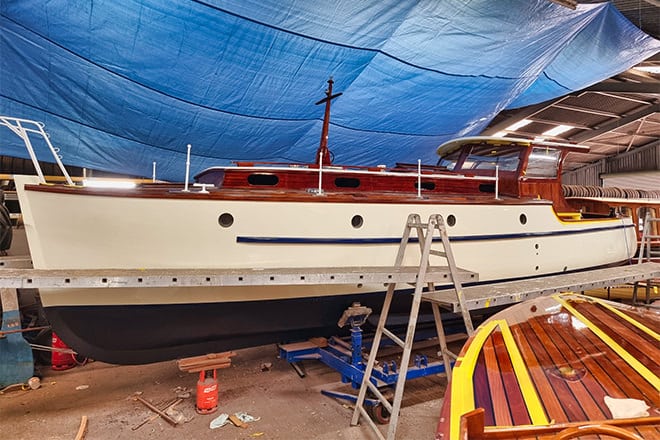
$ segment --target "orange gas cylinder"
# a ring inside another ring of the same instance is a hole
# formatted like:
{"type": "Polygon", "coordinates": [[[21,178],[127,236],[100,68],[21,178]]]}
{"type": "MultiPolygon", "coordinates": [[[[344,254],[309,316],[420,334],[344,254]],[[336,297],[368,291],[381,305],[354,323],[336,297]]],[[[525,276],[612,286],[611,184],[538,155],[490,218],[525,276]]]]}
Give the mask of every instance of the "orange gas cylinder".
{"type": "MultiPolygon", "coordinates": [[[[57,351],[52,351],[51,358],[52,370],[64,370],[72,368],[76,366],[76,361],[73,353],[64,353],[57,351]]],[[[55,332],[52,332],[52,339],[51,344],[52,348],[57,349],[69,349],[69,347],[57,336],[55,332]]]]}
{"type": "Polygon", "coordinates": [[[214,368],[212,375],[210,370],[200,371],[200,375],[197,384],[197,388],[196,411],[201,414],[209,414],[214,412],[217,410],[218,400],[218,384],[216,375],[216,371],[214,368]]]}

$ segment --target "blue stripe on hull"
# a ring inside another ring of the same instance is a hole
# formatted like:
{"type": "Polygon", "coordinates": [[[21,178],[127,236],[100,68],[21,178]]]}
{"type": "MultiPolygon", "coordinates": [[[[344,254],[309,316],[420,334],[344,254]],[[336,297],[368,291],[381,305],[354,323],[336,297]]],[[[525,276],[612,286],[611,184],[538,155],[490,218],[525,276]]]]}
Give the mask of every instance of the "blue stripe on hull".
{"type": "MultiPolygon", "coordinates": [[[[397,237],[365,238],[321,238],[315,237],[311,238],[301,237],[269,237],[247,236],[238,236],[236,239],[237,243],[259,243],[282,244],[387,244],[400,243],[401,238],[397,237]]],[[[505,234],[476,235],[464,236],[449,236],[450,242],[488,241],[489,240],[504,240],[525,238],[559,236],[585,234],[612,230],[634,228],[633,224],[602,227],[596,227],[577,230],[570,230],[505,234]]],[[[411,237],[410,242],[417,242],[417,237],[411,237]]],[[[439,238],[435,238],[434,241],[439,241],[439,238]]]]}

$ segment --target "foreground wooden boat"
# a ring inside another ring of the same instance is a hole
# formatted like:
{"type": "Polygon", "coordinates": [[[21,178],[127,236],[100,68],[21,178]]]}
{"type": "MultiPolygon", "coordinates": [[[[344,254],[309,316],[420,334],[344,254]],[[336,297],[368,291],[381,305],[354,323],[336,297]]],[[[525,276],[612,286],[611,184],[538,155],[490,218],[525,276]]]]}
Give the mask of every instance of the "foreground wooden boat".
{"type": "MultiPolygon", "coordinates": [[[[611,214],[585,218],[576,210],[570,210],[562,194],[560,178],[562,161],[569,152],[586,149],[576,145],[518,139],[464,138],[439,146],[437,165],[399,164],[391,168],[333,165],[327,144],[330,102],[335,96],[328,85],[323,133],[314,164],[239,163],[235,166],[209,168],[197,175],[197,188],[182,184],[145,184],[129,190],[46,184],[29,177],[16,176],[16,185],[35,269],[156,268],[160,269],[199,268],[236,269],[249,268],[393,266],[408,214],[415,213],[425,218],[438,213],[445,218],[457,266],[478,273],[480,281],[504,280],[582,270],[627,262],[635,253],[635,231],[630,218],[611,214]]],[[[382,305],[383,283],[352,285],[267,286],[92,290],[86,289],[42,289],[41,296],[48,318],[63,341],[88,357],[115,363],[140,363],[336,333],[338,316],[356,300],[375,309],[382,305]]],[[[407,253],[404,265],[419,265],[419,249],[415,243],[407,253]]],[[[10,122],[17,133],[26,121],[10,122]]],[[[403,306],[409,297],[398,296],[403,306]]]]}
{"type": "Polygon", "coordinates": [[[462,349],[454,368],[443,406],[436,439],[551,439],[588,438],[587,434],[605,434],[620,438],[660,439],[660,313],[658,309],[634,307],[574,294],[561,294],[550,297],[543,297],[517,304],[493,316],[478,328],[462,349]]]}

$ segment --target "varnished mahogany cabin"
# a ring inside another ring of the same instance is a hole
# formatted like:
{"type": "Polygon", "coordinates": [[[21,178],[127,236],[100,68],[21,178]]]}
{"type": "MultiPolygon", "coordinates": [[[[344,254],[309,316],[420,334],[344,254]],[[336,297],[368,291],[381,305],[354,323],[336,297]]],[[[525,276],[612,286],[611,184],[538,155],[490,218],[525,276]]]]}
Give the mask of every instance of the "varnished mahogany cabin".
{"type": "Polygon", "coordinates": [[[562,160],[568,152],[582,149],[582,147],[563,144],[535,144],[529,140],[486,138],[465,138],[438,149],[441,157],[436,165],[422,165],[399,163],[394,168],[345,166],[309,164],[298,165],[262,162],[239,162],[233,167],[212,167],[198,174],[195,178],[196,182],[213,185],[217,188],[246,190],[270,190],[290,192],[310,192],[319,186],[325,191],[336,194],[367,194],[372,202],[379,195],[415,196],[419,192],[422,198],[446,201],[467,196],[488,199],[498,196],[516,199],[543,199],[552,201],[557,211],[571,211],[563,196],[560,178],[562,160]]]}

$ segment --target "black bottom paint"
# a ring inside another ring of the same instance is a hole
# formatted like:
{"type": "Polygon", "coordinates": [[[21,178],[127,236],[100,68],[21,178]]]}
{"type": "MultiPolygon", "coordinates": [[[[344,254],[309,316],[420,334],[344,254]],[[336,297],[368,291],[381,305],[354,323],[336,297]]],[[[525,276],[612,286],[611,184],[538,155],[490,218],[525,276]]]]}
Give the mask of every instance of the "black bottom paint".
{"type": "MultiPolygon", "coordinates": [[[[284,300],[224,303],[113,306],[74,306],[46,308],[46,314],[54,330],[63,341],[82,355],[96,360],[118,364],[142,364],[268,344],[296,341],[318,336],[330,336],[349,332],[338,327],[337,322],[345,309],[355,302],[371,307],[375,315],[380,312],[384,297],[383,293],[284,300]]],[[[391,311],[409,312],[411,294],[396,294],[391,311]]]]}
{"type": "MultiPolygon", "coordinates": [[[[378,293],[263,301],[191,304],[110,306],[71,306],[46,308],[46,315],[54,330],[63,341],[83,356],[113,364],[143,364],[274,343],[283,343],[303,340],[313,337],[348,334],[348,328],[341,329],[336,325],[344,310],[356,302],[371,308],[373,312],[365,331],[374,330],[383,304],[384,292],[378,293]]],[[[387,327],[407,327],[412,290],[394,295],[387,327]]],[[[432,313],[428,304],[422,303],[419,322],[433,323],[432,313]]],[[[481,310],[482,316],[473,316],[475,325],[488,316],[500,311],[500,306],[481,310]]],[[[464,331],[461,320],[453,314],[447,314],[454,331],[464,331]],[[462,326],[462,330],[456,330],[456,325],[462,326]]]]}

